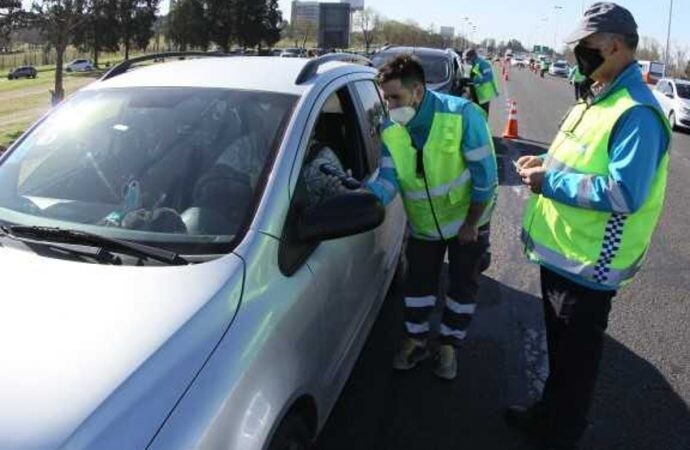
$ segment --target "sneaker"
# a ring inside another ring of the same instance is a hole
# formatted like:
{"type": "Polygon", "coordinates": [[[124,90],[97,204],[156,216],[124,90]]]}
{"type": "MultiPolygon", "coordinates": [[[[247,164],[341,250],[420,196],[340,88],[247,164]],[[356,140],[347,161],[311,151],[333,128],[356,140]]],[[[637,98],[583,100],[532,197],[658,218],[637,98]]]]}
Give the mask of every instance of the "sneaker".
{"type": "Polygon", "coordinates": [[[407,337],[403,342],[393,361],[393,368],[397,370],[409,370],[415,367],[419,363],[429,357],[429,353],[425,341],[407,337]]]}
{"type": "Polygon", "coordinates": [[[434,372],[437,376],[445,380],[452,380],[456,378],[457,374],[457,361],[455,349],[452,345],[441,345],[436,354],[434,372]]]}

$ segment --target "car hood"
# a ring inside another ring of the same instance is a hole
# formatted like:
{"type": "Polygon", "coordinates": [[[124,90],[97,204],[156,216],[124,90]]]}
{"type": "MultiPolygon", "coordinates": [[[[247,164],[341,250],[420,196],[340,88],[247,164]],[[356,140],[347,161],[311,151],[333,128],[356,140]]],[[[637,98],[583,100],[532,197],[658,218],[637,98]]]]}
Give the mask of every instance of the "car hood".
{"type": "Polygon", "coordinates": [[[199,265],[160,267],[103,266],[46,258],[21,250],[0,247],[0,271],[3,275],[0,287],[0,424],[0,449],[27,450],[58,449],[143,449],[182,395],[231,322],[240,300],[243,265],[238,257],[230,255],[199,265]]]}

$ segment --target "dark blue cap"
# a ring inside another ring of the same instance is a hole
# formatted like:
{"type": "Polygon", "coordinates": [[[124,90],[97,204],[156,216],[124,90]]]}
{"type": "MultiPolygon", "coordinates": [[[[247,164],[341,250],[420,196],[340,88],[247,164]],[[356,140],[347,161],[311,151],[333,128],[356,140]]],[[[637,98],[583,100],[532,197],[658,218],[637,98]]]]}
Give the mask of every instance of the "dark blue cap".
{"type": "Polygon", "coordinates": [[[575,43],[583,39],[596,33],[613,33],[625,35],[637,35],[637,25],[634,18],[628,9],[611,2],[598,2],[593,4],[585,11],[584,16],[577,29],[570,34],[564,41],[569,44],[575,43]]]}

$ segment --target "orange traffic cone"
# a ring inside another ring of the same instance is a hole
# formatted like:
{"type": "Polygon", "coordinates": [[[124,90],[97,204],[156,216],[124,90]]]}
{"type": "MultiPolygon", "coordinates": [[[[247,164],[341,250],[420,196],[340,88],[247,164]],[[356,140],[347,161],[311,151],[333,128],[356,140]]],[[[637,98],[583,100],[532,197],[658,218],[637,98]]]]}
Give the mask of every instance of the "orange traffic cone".
{"type": "Polygon", "coordinates": [[[517,108],[516,101],[513,101],[504,133],[502,138],[511,139],[515,139],[519,138],[518,131],[517,108]]]}

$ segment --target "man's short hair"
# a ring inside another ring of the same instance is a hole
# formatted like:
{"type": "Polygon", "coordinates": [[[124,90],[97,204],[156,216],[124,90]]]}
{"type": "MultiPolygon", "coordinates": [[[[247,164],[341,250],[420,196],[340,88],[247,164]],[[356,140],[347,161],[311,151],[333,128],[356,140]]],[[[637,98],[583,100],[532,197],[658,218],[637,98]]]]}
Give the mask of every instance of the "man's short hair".
{"type": "Polygon", "coordinates": [[[635,34],[628,34],[608,33],[604,33],[608,39],[620,39],[628,49],[634,52],[637,48],[639,43],[639,35],[635,34]]]}
{"type": "Polygon", "coordinates": [[[422,64],[417,58],[410,54],[403,54],[395,57],[379,69],[378,79],[381,84],[394,80],[400,80],[402,85],[407,88],[411,88],[418,84],[426,85],[424,70],[422,64]]]}

